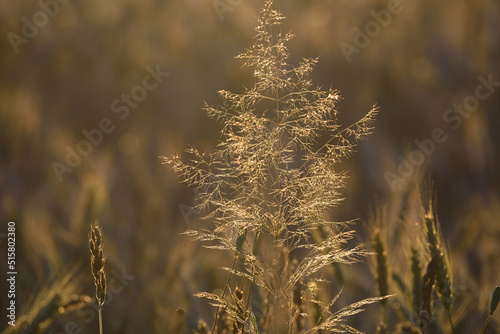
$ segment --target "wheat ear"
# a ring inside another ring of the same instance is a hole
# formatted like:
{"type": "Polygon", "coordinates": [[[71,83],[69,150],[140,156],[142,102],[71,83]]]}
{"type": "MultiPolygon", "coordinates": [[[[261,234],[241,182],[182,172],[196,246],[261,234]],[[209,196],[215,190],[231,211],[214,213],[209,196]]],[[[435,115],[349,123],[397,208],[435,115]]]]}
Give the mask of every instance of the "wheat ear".
{"type": "Polygon", "coordinates": [[[105,261],[106,259],[103,254],[102,239],[102,233],[101,229],[97,220],[91,227],[91,233],[89,237],[89,245],[91,256],[91,263],[92,273],[94,278],[94,282],[96,287],[96,298],[98,303],[99,319],[99,330],[100,334],[102,334],[102,307],[105,301],[106,295],[106,277],[104,269],[105,261]]]}
{"type": "MultiPolygon", "coordinates": [[[[376,255],[377,269],[377,278],[376,276],[378,292],[379,297],[383,297],[388,295],[388,276],[387,257],[387,253],[383,242],[380,235],[380,231],[376,231],[376,232],[373,238],[374,246],[376,255]]],[[[385,325],[386,319],[386,299],[380,301],[384,310],[383,321],[385,325]]]]}
{"type": "Polygon", "coordinates": [[[419,324],[421,332],[424,334],[429,324],[431,313],[431,304],[432,292],[435,281],[435,278],[437,269],[437,258],[435,255],[430,261],[427,266],[426,272],[423,278],[422,293],[422,305],[420,309],[420,315],[419,324]]]}
{"type": "Polygon", "coordinates": [[[435,225],[433,215],[430,213],[425,216],[425,223],[427,232],[428,244],[432,257],[436,257],[437,261],[436,283],[438,290],[440,299],[448,313],[452,333],[455,333],[453,324],[451,306],[452,308],[453,294],[450,276],[450,272],[445,257],[444,252],[441,247],[439,235],[435,225]]]}
{"type": "Polygon", "coordinates": [[[415,248],[411,248],[411,258],[410,263],[411,261],[412,283],[412,299],[414,312],[418,313],[421,306],[423,302],[422,297],[422,290],[423,286],[422,277],[422,268],[420,264],[420,261],[418,252],[415,248]]]}

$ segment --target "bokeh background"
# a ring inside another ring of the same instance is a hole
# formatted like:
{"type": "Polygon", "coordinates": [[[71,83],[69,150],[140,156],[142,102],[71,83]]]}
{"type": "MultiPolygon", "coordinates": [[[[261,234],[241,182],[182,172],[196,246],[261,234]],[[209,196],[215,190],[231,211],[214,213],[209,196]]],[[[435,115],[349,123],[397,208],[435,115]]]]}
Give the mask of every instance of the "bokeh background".
{"type": "MultiPolygon", "coordinates": [[[[88,225],[97,218],[103,227],[108,269],[128,275],[105,309],[105,333],[168,333],[178,307],[186,309],[186,328],[195,328],[200,317],[209,323],[214,309],[191,295],[199,291],[214,291],[224,285],[225,273],[216,267],[230,265],[231,257],[209,252],[179,233],[208,224],[189,208],[196,196],[157,157],[181,151],[190,144],[207,150],[216,146],[221,125],[206,116],[202,108],[205,102],[216,106],[220,89],[239,91],[252,84],[251,70],[234,57],[250,43],[262,1],[154,0],[150,1],[39,1],[0,2],[0,175],[1,269],[6,267],[6,223],[11,220],[17,222],[17,289],[18,317],[33,306],[34,298],[72,272],[78,284],[72,287],[75,293],[93,295],[94,289],[88,262],[88,225]],[[104,118],[109,118],[115,126],[87,156],[59,178],[54,171],[54,162],[65,163],[68,147],[75,150],[79,142],[86,139],[82,131],[96,129],[104,118]],[[142,84],[148,67],[170,73],[126,116],[113,112],[112,103],[142,84]],[[43,24],[30,37],[13,46],[13,33],[23,38],[23,27],[34,19],[43,24]],[[227,10],[214,8],[222,2],[227,10]],[[45,25],[40,11],[47,12],[45,25]]],[[[343,205],[332,212],[334,219],[368,218],[372,208],[385,203],[401,203],[409,187],[433,179],[438,211],[453,262],[457,284],[477,297],[469,307],[470,325],[477,332],[486,313],[492,288],[499,284],[500,210],[498,162],[500,142],[500,89],[499,85],[455,130],[442,119],[445,112],[475,92],[479,76],[500,82],[500,4],[494,0],[422,1],[399,1],[400,12],[392,15],[389,23],[348,61],[340,48],[341,42],[354,45],[355,27],[364,30],[367,23],[375,20],[372,11],[386,10],[392,1],[367,0],[361,1],[330,0],[274,1],[287,18],[283,30],[293,30],[297,37],[289,44],[292,64],[305,57],[321,57],[312,79],[321,86],[339,89],[343,98],[340,109],[342,123],[349,124],[362,117],[376,103],[381,110],[372,135],[342,167],[351,171],[343,205]],[[386,180],[385,172],[398,173],[399,157],[407,158],[417,147],[414,141],[429,138],[435,128],[442,128],[448,138],[402,183],[393,189],[386,180]]],[[[82,333],[96,332],[97,323],[91,309],[56,317],[46,332],[63,333],[69,320],[76,322],[82,333]]],[[[0,305],[6,306],[5,273],[2,269],[0,305]]],[[[374,321],[359,321],[358,327],[372,333],[374,321]]],[[[370,296],[352,289],[352,300],[370,296]]],[[[366,281],[366,293],[375,294],[374,284],[366,281]]],[[[499,319],[493,322],[491,334],[498,330],[499,319]]],[[[363,223],[355,227],[363,234],[363,223]]]]}

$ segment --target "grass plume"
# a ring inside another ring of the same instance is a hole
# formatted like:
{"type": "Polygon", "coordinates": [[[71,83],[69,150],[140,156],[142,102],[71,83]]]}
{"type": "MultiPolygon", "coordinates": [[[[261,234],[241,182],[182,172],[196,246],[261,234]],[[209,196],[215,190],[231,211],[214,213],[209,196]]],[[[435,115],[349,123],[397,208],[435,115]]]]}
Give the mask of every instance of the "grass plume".
{"type": "MultiPolygon", "coordinates": [[[[350,248],[346,245],[355,232],[349,229],[350,222],[333,222],[326,219],[327,210],[339,205],[347,174],[339,169],[336,164],[353,153],[357,142],[369,135],[377,111],[375,107],[362,119],[350,126],[344,127],[337,123],[339,93],[333,89],[324,90],[314,85],[309,77],[318,59],[303,59],[297,67],[286,62],[289,56],[287,45],[294,35],[282,32],[283,15],[274,9],[270,0],[266,2],[260,13],[253,44],[236,58],[245,60],[245,66],[252,68],[255,84],[241,93],[235,93],[224,90],[218,92],[223,101],[219,107],[205,106],[206,112],[223,124],[222,139],[214,153],[203,153],[192,147],[185,151],[189,157],[187,163],[178,155],[163,158],[186,183],[199,191],[200,195],[196,209],[214,222],[214,228],[186,232],[195,239],[208,243],[207,248],[234,251],[233,265],[229,269],[227,282],[221,295],[204,292],[197,295],[209,299],[216,308],[212,333],[216,330],[219,309],[224,309],[238,324],[239,331],[255,328],[257,318],[249,306],[252,288],[261,290],[274,306],[262,312],[266,314],[261,326],[278,333],[283,327],[290,332],[296,327],[302,330],[292,309],[300,309],[297,289],[303,279],[309,279],[320,273],[322,269],[335,263],[352,263],[368,253],[359,245],[350,248]],[[230,287],[233,276],[238,276],[248,282],[247,301],[243,294],[235,296],[230,287]],[[325,239],[316,242],[312,234],[319,229],[325,233],[325,239]],[[297,259],[297,265],[290,266],[292,253],[297,259]]],[[[344,317],[358,313],[361,306],[383,299],[375,298],[355,303],[339,312],[331,313],[325,304],[323,323],[314,325],[304,332],[338,329],[355,330],[341,322],[344,317]]]]}
{"type": "Polygon", "coordinates": [[[425,225],[427,236],[429,250],[431,255],[436,261],[436,275],[435,279],[439,297],[448,313],[450,326],[454,334],[454,327],[452,319],[452,310],[453,294],[449,267],[445,252],[447,249],[440,244],[442,243],[440,234],[437,229],[438,225],[432,212],[429,212],[425,217],[425,225]]]}

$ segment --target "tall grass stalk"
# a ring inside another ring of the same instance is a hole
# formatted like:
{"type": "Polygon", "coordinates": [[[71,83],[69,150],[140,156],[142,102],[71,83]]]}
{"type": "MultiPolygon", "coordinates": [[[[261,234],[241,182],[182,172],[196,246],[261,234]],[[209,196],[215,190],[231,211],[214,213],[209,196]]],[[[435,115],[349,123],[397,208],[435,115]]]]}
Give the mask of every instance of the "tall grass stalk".
{"type": "MultiPolygon", "coordinates": [[[[346,128],[337,123],[339,93],[331,88],[326,90],[314,85],[309,77],[318,59],[303,59],[297,67],[287,64],[289,53],[286,45],[294,36],[290,33],[282,33],[283,14],[273,9],[272,1],[266,1],[258,19],[257,33],[250,47],[236,58],[245,60],[245,66],[252,68],[255,84],[238,94],[224,90],[218,92],[223,101],[219,107],[205,106],[207,113],[222,123],[222,139],[213,153],[203,153],[192,147],[186,150],[188,162],[179,155],[163,158],[188,185],[196,188],[200,193],[197,209],[215,224],[212,228],[186,232],[195,239],[206,243],[207,248],[232,251],[235,255],[222,295],[205,292],[196,295],[207,299],[217,308],[211,333],[217,328],[218,313],[221,308],[241,328],[256,330],[257,320],[251,306],[252,288],[265,293],[273,304],[257,327],[273,328],[276,333],[284,327],[293,332],[294,307],[301,309],[308,300],[298,301],[297,286],[304,280],[314,281],[324,267],[337,263],[353,263],[368,254],[361,246],[347,247],[348,240],[352,239],[354,231],[350,230],[351,222],[335,222],[327,220],[327,211],[340,204],[347,174],[338,168],[338,162],[354,153],[357,142],[368,135],[377,112],[375,107],[359,121],[346,128]],[[234,297],[231,280],[236,275],[248,281],[248,294],[234,297]],[[324,230],[325,240],[315,241],[312,234],[319,229],[324,230]],[[298,261],[296,266],[289,265],[294,258],[298,261]],[[255,247],[250,247],[252,234],[255,247]]],[[[331,305],[322,305],[322,323],[316,324],[304,332],[355,330],[344,323],[343,318],[360,312],[360,306],[384,299],[380,297],[359,301],[335,313],[330,312],[331,305]]]]}
{"type": "Polygon", "coordinates": [[[106,281],[106,275],[104,269],[106,259],[103,254],[102,237],[102,231],[97,219],[91,227],[91,232],[89,238],[89,245],[91,256],[91,264],[92,272],[96,289],[96,297],[98,305],[99,329],[99,333],[102,334],[103,333],[102,324],[102,307],[105,301],[106,297],[106,290],[107,286],[106,281]]]}

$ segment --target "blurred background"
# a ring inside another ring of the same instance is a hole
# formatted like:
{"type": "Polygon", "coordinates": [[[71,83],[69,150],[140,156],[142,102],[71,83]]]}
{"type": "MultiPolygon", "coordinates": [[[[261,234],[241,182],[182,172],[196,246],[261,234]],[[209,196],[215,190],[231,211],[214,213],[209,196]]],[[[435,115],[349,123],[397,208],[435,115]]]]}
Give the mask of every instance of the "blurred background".
{"type": "MultiPolygon", "coordinates": [[[[190,207],[196,197],[158,157],[181,151],[189,145],[209,149],[216,146],[221,125],[208,117],[202,109],[205,101],[212,106],[219,103],[217,91],[223,89],[239,92],[252,84],[252,72],[233,57],[250,45],[262,0],[228,1],[224,0],[68,1],[43,0],[39,1],[0,2],[0,189],[1,254],[5,254],[7,221],[17,222],[17,316],[34,306],[33,298],[72,271],[79,281],[73,292],[94,295],[94,288],[89,267],[88,240],[89,224],[98,218],[103,228],[108,274],[122,285],[105,308],[105,333],[169,332],[177,307],[186,309],[186,328],[195,328],[200,317],[210,323],[214,309],[191,294],[223,287],[226,275],[216,267],[230,265],[231,253],[225,259],[204,249],[179,233],[207,225],[190,207]],[[89,145],[85,132],[97,143],[89,145]]],[[[358,146],[358,152],[341,167],[351,171],[343,205],[332,212],[333,219],[368,219],[371,208],[382,203],[400,203],[411,185],[430,178],[434,181],[438,211],[459,284],[478,296],[471,308],[473,328],[479,330],[493,287],[500,284],[498,273],[500,242],[499,154],[500,136],[500,75],[500,4],[492,0],[467,0],[432,2],[411,1],[275,0],[275,5],[286,17],[284,30],[292,30],[297,36],[289,45],[292,63],[320,55],[319,63],[311,78],[319,85],[339,89],[343,99],[339,109],[342,124],[352,124],[376,104],[381,109],[372,135],[358,146]],[[434,130],[440,128],[446,137],[409,172],[400,164],[419,148],[415,142],[431,138],[434,130]],[[478,84],[494,82],[480,91],[490,96],[477,100],[465,117],[447,110],[474,98],[478,84]],[[382,10],[392,14],[383,24],[377,23],[382,10]],[[396,176],[397,182],[388,182],[388,175],[396,176]]],[[[74,321],[83,334],[95,332],[97,323],[88,310],[59,316],[49,326],[46,332],[63,333],[69,320],[74,321]]],[[[357,327],[373,333],[369,321],[357,327]]],[[[2,270],[0,287],[5,291],[5,274],[2,270]]],[[[2,308],[8,304],[4,292],[0,297],[2,308]]],[[[0,262],[6,269],[6,255],[2,255],[0,262]]],[[[372,285],[366,291],[376,293],[372,285]]]]}

